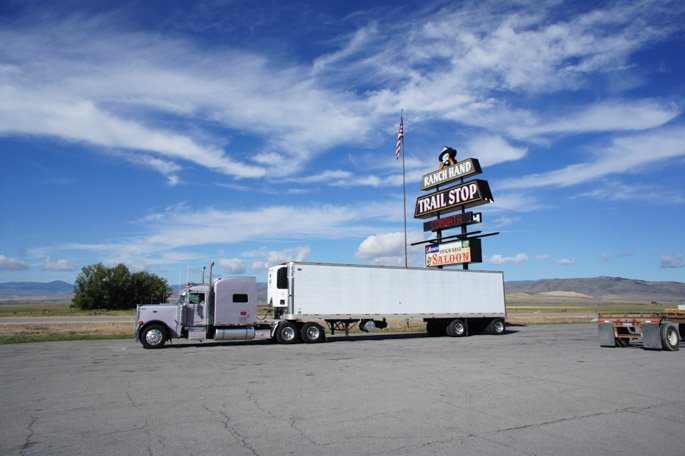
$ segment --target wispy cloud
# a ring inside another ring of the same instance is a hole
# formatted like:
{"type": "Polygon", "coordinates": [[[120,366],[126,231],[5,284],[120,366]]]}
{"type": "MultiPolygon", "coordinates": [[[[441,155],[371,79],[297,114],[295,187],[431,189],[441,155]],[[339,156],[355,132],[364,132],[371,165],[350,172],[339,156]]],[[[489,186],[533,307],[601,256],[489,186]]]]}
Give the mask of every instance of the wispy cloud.
{"type": "MultiPolygon", "coordinates": [[[[195,208],[179,205],[171,207],[162,212],[151,214],[137,222],[145,234],[139,237],[128,237],[106,243],[91,244],[71,243],[59,246],[35,249],[30,252],[33,256],[44,255],[49,252],[80,251],[90,251],[106,257],[106,263],[161,264],[167,262],[184,262],[204,256],[189,252],[194,247],[206,245],[235,245],[245,241],[262,242],[277,240],[306,238],[313,239],[339,239],[365,235],[376,229],[371,223],[399,222],[402,217],[401,204],[391,207],[384,203],[371,203],[360,207],[324,205],[308,206],[276,206],[259,208],[254,210],[224,210],[212,207],[195,208]],[[369,224],[360,224],[358,220],[364,220],[369,224]]],[[[272,265],[286,256],[275,253],[267,255],[262,263],[272,265]]],[[[236,265],[225,263],[229,270],[236,265]]]]}
{"type": "MultiPolygon", "coordinates": [[[[229,47],[201,48],[189,41],[133,30],[120,16],[103,14],[88,18],[76,15],[51,23],[49,14],[38,24],[20,20],[0,31],[0,41],[13,44],[0,50],[3,65],[0,69],[0,135],[43,135],[84,143],[102,151],[127,151],[121,157],[160,172],[174,186],[181,166],[192,165],[237,178],[264,178],[276,169],[280,177],[303,171],[314,158],[333,146],[374,142],[375,132],[387,127],[402,106],[412,113],[416,127],[436,119],[474,127],[480,131],[466,148],[480,153],[487,164],[519,159],[527,155],[526,141],[537,141],[542,137],[602,131],[634,131],[659,127],[683,111],[676,103],[657,99],[631,100],[617,98],[553,113],[533,107],[522,109],[509,102],[509,96],[535,94],[536,99],[560,91],[572,91],[591,85],[594,77],[628,67],[630,55],[669,36],[676,26],[659,16],[664,7],[672,14],[682,14],[683,5],[662,2],[618,3],[602,10],[591,10],[562,21],[553,16],[553,4],[530,6],[492,1],[445,6],[436,13],[426,9],[387,27],[382,16],[332,40],[341,46],[308,62],[229,47]],[[259,145],[248,150],[232,146],[233,133],[247,133],[259,139],[259,145]],[[215,133],[210,125],[221,125],[223,133],[215,133]],[[397,41],[398,32],[407,38],[397,41]]],[[[398,186],[397,176],[355,178],[351,181],[340,175],[333,185],[398,186]]],[[[543,181],[563,181],[566,174],[594,175],[582,164],[541,177],[543,181]]],[[[332,177],[341,172],[332,170],[309,179],[332,177]]]]}
{"type": "Polygon", "coordinates": [[[631,135],[618,137],[612,140],[608,146],[598,146],[593,154],[596,158],[586,163],[578,163],[556,170],[544,173],[530,174],[521,178],[505,180],[498,183],[499,187],[504,189],[523,188],[556,187],[565,187],[579,184],[592,180],[621,173],[640,173],[646,164],[663,162],[672,158],[685,156],[685,127],[672,127],[631,135]]]}

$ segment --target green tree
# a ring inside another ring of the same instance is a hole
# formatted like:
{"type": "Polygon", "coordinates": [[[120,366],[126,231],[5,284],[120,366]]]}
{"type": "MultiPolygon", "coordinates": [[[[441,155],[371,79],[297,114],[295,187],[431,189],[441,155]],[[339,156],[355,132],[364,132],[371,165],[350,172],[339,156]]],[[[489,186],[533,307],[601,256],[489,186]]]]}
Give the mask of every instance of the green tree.
{"type": "Polygon", "coordinates": [[[141,303],[158,302],[165,302],[172,295],[166,280],[154,274],[142,272],[132,274],[124,264],[109,268],[99,263],[84,267],[75,282],[74,296],[72,300],[73,306],[83,310],[100,309],[130,309],[141,303]]]}
{"type": "Polygon", "coordinates": [[[146,272],[139,272],[131,275],[130,281],[131,291],[131,296],[136,304],[161,302],[165,302],[171,296],[172,292],[166,279],[161,278],[154,274],[150,274],[146,272]]]}

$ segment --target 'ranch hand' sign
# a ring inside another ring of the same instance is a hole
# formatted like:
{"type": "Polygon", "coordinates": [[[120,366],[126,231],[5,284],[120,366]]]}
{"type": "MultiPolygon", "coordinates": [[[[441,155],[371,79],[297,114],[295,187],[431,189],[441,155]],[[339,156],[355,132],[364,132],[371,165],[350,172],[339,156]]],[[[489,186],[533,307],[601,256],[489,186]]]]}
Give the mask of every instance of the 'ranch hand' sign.
{"type": "Polygon", "coordinates": [[[460,162],[447,166],[422,176],[421,185],[421,190],[426,191],[455,181],[462,178],[467,178],[481,173],[482,171],[478,160],[469,158],[460,162]]]}

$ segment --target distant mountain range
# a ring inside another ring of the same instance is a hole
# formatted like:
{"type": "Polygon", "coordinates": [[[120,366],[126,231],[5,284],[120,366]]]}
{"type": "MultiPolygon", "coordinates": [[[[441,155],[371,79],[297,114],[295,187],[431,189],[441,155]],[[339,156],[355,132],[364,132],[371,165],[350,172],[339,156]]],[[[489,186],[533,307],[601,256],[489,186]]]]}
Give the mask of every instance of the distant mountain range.
{"type": "Polygon", "coordinates": [[[564,298],[573,299],[596,299],[622,301],[664,302],[685,303],[685,283],[677,282],[653,282],[615,277],[598,277],[596,278],[562,279],[550,279],[531,281],[507,282],[505,288],[508,298],[523,299],[527,296],[564,298]]]}
{"type": "MultiPolygon", "coordinates": [[[[653,282],[615,277],[598,277],[596,278],[561,279],[547,279],[531,281],[514,281],[505,283],[505,289],[508,299],[521,300],[530,298],[585,299],[600,299],[605,300],[685,303],[685,282],[653,282]]],[[[22,301],[69,300],[73,297],[74,285],[62,281],[44,282],[14,282],[0,283],[0,302],[22,301]]],[[[259,301],[266,301],[266,283],[258,283],[259,301]]],[[[177,296],[178,285],[172,285],[172,289],[177,296]]]]}
{"type": "Polygon", "coordinates": [[[54,281],[50,282],[12,282],[0,283],[0,301],[30,301],[53,300],[71,300],[73,296],[74,285],[63,281],[54,281]]]}

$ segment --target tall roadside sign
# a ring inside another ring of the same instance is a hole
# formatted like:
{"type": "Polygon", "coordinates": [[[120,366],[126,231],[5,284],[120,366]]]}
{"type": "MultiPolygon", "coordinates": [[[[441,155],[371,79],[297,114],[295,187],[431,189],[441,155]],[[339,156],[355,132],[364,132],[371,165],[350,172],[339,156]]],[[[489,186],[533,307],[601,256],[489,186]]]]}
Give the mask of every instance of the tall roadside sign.
{"type": "Polygon", "coordinates": [[[457,150],[445,146],[439,155],[440,168],[424,175],[421,181],[421,190],[434,192],[418,197],[416,201],[414,217],[418,219],[436,218],[424,223],[424,231],[436,232],[436,238],[411,245],[426,244],[426,267],[439,267],[461,265],[463,269],[468,269],[468,264],[482,262],[481,238],[499,233],[480,234],[482,231],[467,232],[467,226],[482,222],[482,213],[466,212],[466,209],[488,204],[494,201],[487,180],[475,179],[465,182],[465,179],[481,174],[482,170],[477,159],[470,158],[456,162],[457,150]],[[443,231],[460,227],[460,234],[443,237],[443,231]],[[441,186],[449,186],[441,190],[441,186]]]}

